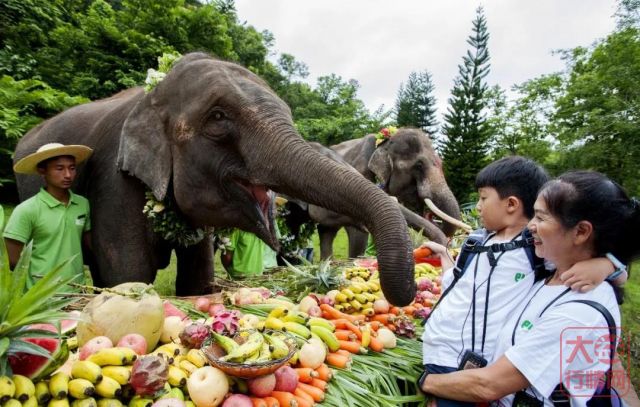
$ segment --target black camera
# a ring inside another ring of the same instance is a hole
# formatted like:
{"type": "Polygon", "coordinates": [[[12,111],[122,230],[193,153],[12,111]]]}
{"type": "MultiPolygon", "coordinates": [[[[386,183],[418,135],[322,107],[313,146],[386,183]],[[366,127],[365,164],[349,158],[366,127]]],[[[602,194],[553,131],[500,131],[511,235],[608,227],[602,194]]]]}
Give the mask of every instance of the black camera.
{"type": "Polygon", "coordinates": [[[459,365],[458,370],[464,370],[476,368],[480,368],[485,367],[488,363],[486,359],[480,355],[470,350],[466,350],[459,365]]]}

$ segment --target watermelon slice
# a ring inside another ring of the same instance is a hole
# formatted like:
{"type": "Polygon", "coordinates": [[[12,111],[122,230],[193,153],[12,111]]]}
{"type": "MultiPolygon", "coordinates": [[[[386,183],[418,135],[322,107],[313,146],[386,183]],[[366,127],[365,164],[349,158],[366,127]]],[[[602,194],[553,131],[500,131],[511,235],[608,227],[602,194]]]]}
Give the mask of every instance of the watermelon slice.
{"type": "Polygon", "coordinates": [[[17,353],[8,357],[8,362],[11,367],[13,374],[20,374],[35,380],[48,376],[64,364],[69,355],[69,352],[66,340],[61,340],[54,338],[24,338],[25,341],[38,345],[47,350],[51,354],[52,360],[42,356],[23,353],[17,353]]]}
{"type": "MultiPolygon", "coordinates": [[[[76,319],[66,319],[61,321],[61,334],[65,335],[71,332],[76,329],[78,322],[76,319]]],[[[56,327],[52,324],[48,324],[34,324],[29,326],[29,329],[37,329],[44,330],[56,333],[58,332],[56,327]]],[[[68,313],[71,316],[77,317],[81,315],[81,311],[72,311],[68,313]]]]}
{"type": "Polygon", "coordinates": [[[165,318],[171,316],[177,316],[183,319],[187,318],[187,314],[179,309],[169,301],[164,299],[163,303],[164,311],[164,316],[165,318]]]}

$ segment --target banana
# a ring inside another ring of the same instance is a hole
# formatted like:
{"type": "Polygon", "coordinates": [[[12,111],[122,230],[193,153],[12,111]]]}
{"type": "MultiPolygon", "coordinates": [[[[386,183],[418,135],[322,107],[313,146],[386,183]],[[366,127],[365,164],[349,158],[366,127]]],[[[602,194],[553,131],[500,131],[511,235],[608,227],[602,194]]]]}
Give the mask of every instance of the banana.
{"type": "Polygon", "coordinates": [[[380,291],[380,284],[376,281],[371,281],[371,280],[366,283],[371,291],[374,292],[380,291]]]}
{"type": "Polygon", "coordinates": [[[15,385],[13,381],[10,377],[6,376],[0,376],[0,404],[4,403],[10,399],[15,395],[15,389],[16,391],[15,385]]]}
{"type": "Polygon", "coordinates": [[[178,344],[171,342],[166,344],[165,344],[158,347],[155,351],[156,352],[161,352],[166,354],[169,356],[174,357],[182,354],[186,354],[187,353],[186,348],[178,344]]]}
{"type": "Polygon", "coordinates": [[[172,365],[176,367],[178,367],[180,362],[183,360],[186,360],[186,355],[180,355],[176,356],[171,364],[172,365]]]}
{"type": "Polygon", "coordinates": [[[352,306],[355,311],[360,311],[362,308],[362,304],[358,301],[354,299],[355,300],[350,301],[351,306],[352,306]]]}
{"type": "Polygon", "coordinates": [[[102,375],[109,377],[113,379],[121,385],[126,385],[129,381],[131,375],[131,371],[128,367],[124,366],[104,366],[102,369],[102,375]]]}
{"type": "Polygon", "coordinates": [[[112,398],[102,398],[97,400],[97,407],[123,407],[123,406],[122,402],[118,399],[112,398]]]}
{"type": "Polygon", "coordinates": [[[285,322],[293,322],[305,325],[307,324],[309,318],[307,314],[299,312],[292,312],[294,311],[290,312],[285,316],[281,318],[280,319],[285,322]]]}
{"type": "Polygon", "coordinates": [[[95,389],[94,384],[90,381],[86,379],[82,378],[77,378],[70,380],[68,385],[69,389],[69,395],[77,399],[84,399],[89,397],[95,394],[95,389]]]}
{"type": "Polygon", "coordinates": [[[205,366],[207,364],[207,360],[202,351],[201,351],[197,349],[192,349],[190,350],[189,350],[186,356],[187,360],[198,368],[205,366]]]}
{"type": "Polygon", "coordinates": [[[126,354],[121,348],[107,348],[101,349],[97,352],[89,356],[87,359],[88,360],[100,366],[113,365],[121,366],[126,364],[127,358],[126,354]]]}
{"type": "Polygon", "coordinates": [[[343,312],[345,307],[342,304],[336,303],[334,306],[335,309],[339,311],[343,312]]]}
{"type": "Polygon", "coordinates": [[[66,373],[62,372],[58,372],[52,376],[49,382],[49,390],[51,395],[54,399],[61,400],[66,398],[68,393],[68,383],[70,379],[66,373]]]}
{"type": "Polygon", "coordinates": [[[299,351],[296,351],[290,360],[288,361],[289,365],[293,366],[297,365],[297,363],[299,359],[299,351]]]}
{"type": "Polygon", "coordinates": [[[283,330],[285,322],[280,319],[272,317],[268,317],[265,321],[265,328],[273,330],[283,330]]]}
{"type": "Polygon", "coordinates": [[[344,303],[348,301],[348,298],[344,293],[340,292],[335,295],[335,300],[337,304],[344,303]]]}
{"type": "Polygon", "coordinates": [[[367,297],[363,294],[355,294],[354,297],[354,299],[362,304],[366,303],[368,301],[367,297]]]}
{"type": "Polygon", "coordinates": [[[21,375],[13,375],[12,379],[15,386],[15,393],[14,398],[22,403],[26,401],[30,397],[35,396],[35,387],[34,383],[30,379],[25,376],[21,375]]]}
{"type": "Polygon", "coordinates": [[[72,378],[77,379],[79,378],[88,380],[92,383],[96,383],[102,380],[103,376],[101,367],[95,363],[88,360],[79,360],[74,362],[72,366],[71,373],[72,378]]]}
{"type": "Polygon", "coordinates": [[[267,318],[280,318],[288,314],[289,310],[287,306],[282,305],[275,308],[269,313],[267,318]]]}
{"type": "Polygon", "coordinates": [[[350,301],[354,299],[354,292],[349,289],[350,288],[346,288],[341,290],[341,293],[345,295],[348,301],[350,301]]]}
{"type": "Polygon", "coordinates": [[[366,308],[362,310],[362,314],[366,316],[371,317],[375,314],[375,312],[373,308],[366,308]]]}
{"type": "Polygon", "coordinates": [[[7,399],[2,405],[2,407],[22,407],[22,403],[15,399],[11,398],[9,399],[7,399]]]}
{"type": "Polygon", "coordinates": [[[149,354],[161,357],[166,360],[168,364],[173,364],[174,360],[174,356],[170,356],[166,353],[161,351],[155,350],[149,354]]]}
{"type": "Polygon", "coordinates": [[[284,328],[285,328],[287,332],[291,332],[301,336],[306,339],[308,339],[311,335],[311,333],[308,328],[304,325],[298,323],[292,322],[285,322],[284,324],[284,328]]]}
{"type": "Polygon", "coordinates": [[[50,400],[47,406],[50,407],[70,407],[70,404],[68,398],[64,397],[60,399],[55,399],[50,400]]]}
{"type": "Polygon", "coordinates": [[[45,381],[41,380],[35,384],[35,394],[38,404],[45,404],[51,399],[51,395],[49,391],[49,384],[45,381]]]}
{"type": "Polygon", "coordinates": [[[354,282],[346,289],[350,290],[355,296],[355,294],[359,294],[362,292],[362,288],[354,282]]]}
{"type": "Polygon", "coordinates": [[[280,338],[270,335],[263,335],[268,343],[273,347],[271,354],[271,358],[275,359],[279,359],[287,356],[289,352],[289,348],[285,341],[280,338]]]}
{"type": "Polygon", "coordinates": [[[105,376],[102,381],[95,385],[96,393],[102,397],[107,398],[115,398],[119,397],[122,393],[121,387],[119,383],[113,379],[107,376],[105,376]]]}
{"type": "Polygon", "coordinates": [[[223,335],[217,334],[216,332],[212,332],[212,336],[213,340],[221,346],[225,351],[227,355],[237,350],[241,346],[232,339],[223,335]]]}
{"type": "Polygon", "coordinates": [[[263,362],[271,360],[271,356],[273,347],[269,345],[267,341],[264,341],[259,351],[259,355],[256,361],[261,362],[263,362]]]}
{"type": "Polygon", "coordinates": [[[71,404],[71,407],[97,407],[97,403],[95,399],[91,397],[86,398],[74,400],[71,404]]]}
{"type": "Polygon", "coordinates": [[[183,370],[178,367],[169,364],[168,379],[168,383],[172,386],[177,387],[184,386],[187,381],[187,375],[183,370]]]}
{"type": "Polygon", "coordinates": [[[75,336],[68,338],[66,341],[68,348],[71,351],[77,349],[79,345],[77,336],[75,336]]]}
{"type": "Polygon", "coordinates": [[[327,320],[323,318],[313,317],[311,317],[307,325],[310,327],[313,326],[320,326],[332,332],[336,331],[335,330],[335,326],[332,323],[327,320]]]}
{"type": "Polygon", "coordinates": [[[327,346],[332,353],[340,349],[340,345],[334,333],[327,329],[321,326],[311,326],[311,332],[318,336],[327,346]]]}
{"type": "Polygon", "coordinates": [[[198,369],[198,367],[188,360],[184,360],[180,361],[178,367],[187,373],[189,377],[194,371],[198,369]]]}
{"type": "Polygon", "coordinates": [[[118,347],[115,349],[118,349],[122,351],[124,355],[124,365],[128,365],[132,364],[136,360],[138,355],[135,352],[135,351],[130,348],[126,347],[118,347]]]}
{"type": "Polygon", "coordinates": [[[151,407],[151,404],[152,406],[154,400],[150,398],[143,398],[139,396],[134,396],[130,401],[128,404],[128,407],[151,407]]]}
{"type": "Polygon", "coordinates": [[[22,407],[36,407],[38,406],[38,402],[36,397],[34,396],[30,396],[26,401],[22,403],[22,407]]]}
{"type": "Polygon", "coordinates": [[[371,332],[370,325],[366,324],[360,328],[362,335],[361,341],[362,347],[367,348],[368,348],[371,338],[371,332]]]}
{"type": "Polygon", "coordinates": [[[196,407],[194,402],[190,400],[185,400],[185,406],[188,407],[196,407]]]}
{"type": "Polygon", "coordinates": [[[234,360],[232,361],[243,360],[248,356],[259,350],[264,342],[264,339],[261,333],[255,332],[250,334],[246,342],[236,348],[231,352],[219,359],[225,361],[234,360]]]}
{"type": "Polygon", "coordinates": [[[172,387],[169,391],[160,397],[160,399],[165,398],[174,398],[179,399],[184,401],[185,397],[183,391],[178,387],[172,387]]]}

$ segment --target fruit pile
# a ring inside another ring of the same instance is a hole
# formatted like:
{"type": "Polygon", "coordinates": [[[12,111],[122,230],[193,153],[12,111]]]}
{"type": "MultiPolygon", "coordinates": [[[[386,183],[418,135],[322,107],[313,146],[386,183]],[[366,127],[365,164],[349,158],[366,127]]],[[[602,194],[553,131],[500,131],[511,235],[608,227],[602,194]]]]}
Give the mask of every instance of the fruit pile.
{"type": "Polygon", "coordinates": [[[353,281],[352,279],[350,284],[340,290],[331,291],[326,295],[333,300],[335,304],[335,308],[341,311],[351,314],[362,314],[366,316],[370,316],[374,315],[373,306],[376,300],[382,297],[382,294],[378,280],[372,280],[365,282],[353,281]]]}

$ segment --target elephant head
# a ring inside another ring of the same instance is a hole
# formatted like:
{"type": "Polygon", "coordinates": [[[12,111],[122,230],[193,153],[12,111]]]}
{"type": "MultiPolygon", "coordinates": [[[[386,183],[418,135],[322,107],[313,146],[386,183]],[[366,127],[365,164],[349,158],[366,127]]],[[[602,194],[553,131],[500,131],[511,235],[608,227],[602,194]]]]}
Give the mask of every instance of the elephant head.
{"type": "MultiPolygon", "coordinates": [[[[458,203],[446,182],[442,169],[442,161],[434,150],[431,140],[425,133],[417,129],[401,128],[398,132],[374,149],[367,163],[367,167],[388,194],[397,197],[399,201],[409,209],[417,213],[423,214],[427,211],[424,200],[429,198],[443,211],[454,218],[460,219],[460,211],[458,203]]],[[[455,231],[457,227],[445,222],[443,226],[443,232],[450,237],[455,231]]],[[[374,144],[374,137],[370,135],[365,143],[374,144]]]]}
{"type": "Polygon", "coordinates": [[[269,205],[269,189],[360,219],[372,233],[377,246],[382,289],[388,300],[399,305],[410,304],[416,293],[411,246],[406,230],[406,224],[397,206],[389,197],[361,176],[314,151],[296,132],[288,106],[258,77],[246,69],[232,63],[220,61],[200,52],[181,57],[163,81],[141,98],[124,123],[118,154],[118,168],[140,179],[151,189],[158,199],[170,194],[180,211],[196,226],[238,227],[253,233],[275,248],[277,244],[272,221],[266,212],[269,205]]]}

